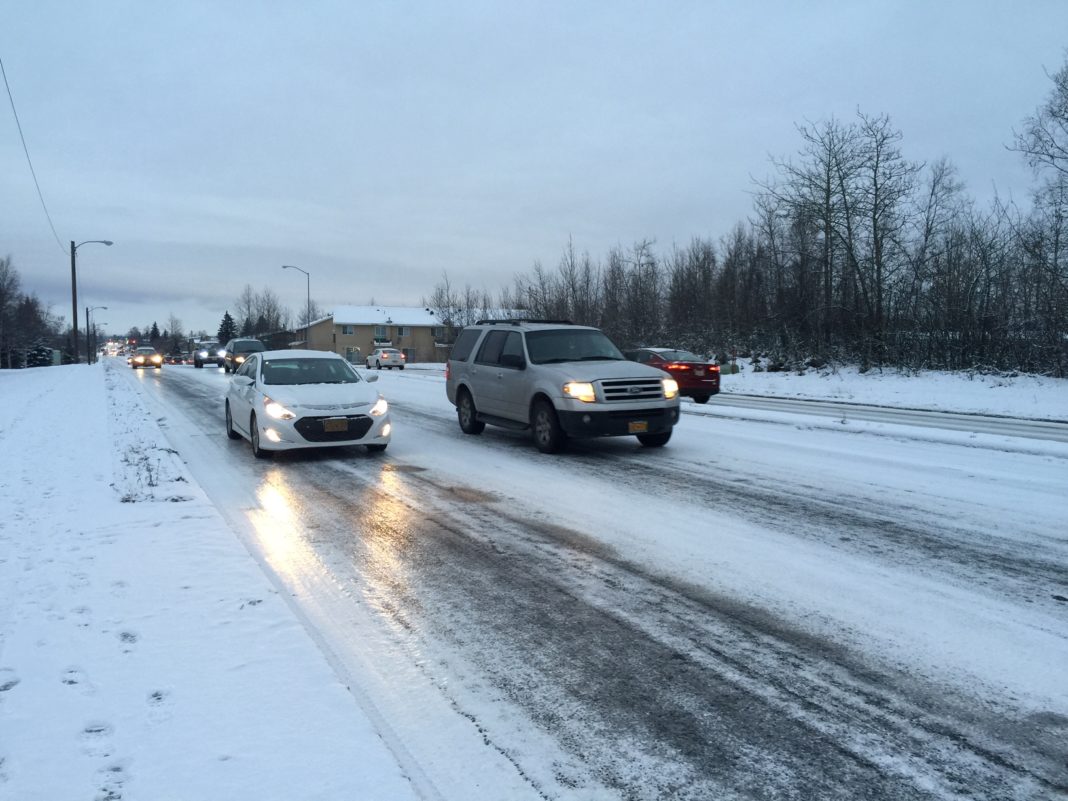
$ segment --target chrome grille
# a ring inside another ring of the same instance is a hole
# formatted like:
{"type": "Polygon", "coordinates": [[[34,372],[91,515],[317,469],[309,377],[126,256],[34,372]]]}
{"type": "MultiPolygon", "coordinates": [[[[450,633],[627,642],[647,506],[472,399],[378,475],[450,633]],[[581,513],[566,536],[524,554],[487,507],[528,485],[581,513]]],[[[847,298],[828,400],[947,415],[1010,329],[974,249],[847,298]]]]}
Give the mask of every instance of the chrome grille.
{"type": "Polygon", "coordinates": [[[657,378],[642,379],[623,379],[603,380],[599,382],[605,402],[630,402],[663,399],[662,382],[657,378]]]}

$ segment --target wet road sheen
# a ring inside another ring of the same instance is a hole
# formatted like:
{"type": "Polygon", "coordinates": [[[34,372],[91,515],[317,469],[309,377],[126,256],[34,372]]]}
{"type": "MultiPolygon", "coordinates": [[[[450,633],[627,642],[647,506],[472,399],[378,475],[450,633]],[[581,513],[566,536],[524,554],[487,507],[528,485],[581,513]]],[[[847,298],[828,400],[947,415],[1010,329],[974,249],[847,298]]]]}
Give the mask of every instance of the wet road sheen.
{"type": "MultiPolygon", "coordinates": [[[[234,460],[233,481],[246,483],[256,500],[250,515],[268,562],[284,582],[299,583],[301,570],[328,570],[415,651],[437,655],[434,670],[450,673],[453,682],[436,682],[463,714],[477,716],[480,706],[497,703],[519,711],[541,736],[552,739],[571,759],[551,770],[531,764],[520,741],[523,725],[482,729],[544,798],[586,797],[581,788],[598,787],[622,799],[1044,799],[1068,795],[1068,718],[1020,715],[870,658],[843,643],[802,630],[759,606],[692,585],[633,562],[549,513],[530,496],[509,497],[472,486],[428,462],[354,451],[287,454],[265,464],[252,461],[245,442],[229,443],[222,434],[221,380],[188,369],[138,376],[146,391],[212,442],[221,459],[234,460]]],[[[965,580],[982,573],[1006,595],[1024,591],[1019,574],[1044,573],[1048,582],[1068,584],[1067,566],[1033,553],[1026,564],[979,541],[962,550],[937,546],[937,531],[910,523],[907,514],[888,526],[886,509],[833,509],[820,498],[768,486],[751,486],[750,522],[787,528],[809,538],[851,535],[858,553],[878,540],[881,559],[922,555],[937,568],[965,580]]],[[[610,486],[665,484],[702,505],[723,494],[726,479],[683,471],[667,459],[634,462],[612,448],[577,456],[610,486]]],[[[458,436],[452,417],[410,412],[394,404],[398,429],[421,430],[426,437],[458,436]]],[[[505,437],[483,439],[478,457],[501,461],[529,458],[529,444],[505,437]]]]}

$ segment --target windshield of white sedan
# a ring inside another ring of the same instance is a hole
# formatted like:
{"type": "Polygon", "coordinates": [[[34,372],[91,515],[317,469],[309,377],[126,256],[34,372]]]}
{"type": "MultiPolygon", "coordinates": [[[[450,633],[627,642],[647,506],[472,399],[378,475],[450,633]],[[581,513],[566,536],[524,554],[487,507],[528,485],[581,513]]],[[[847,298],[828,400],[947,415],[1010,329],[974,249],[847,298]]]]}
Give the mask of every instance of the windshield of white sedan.
{"type": "Polygon", "coordinates": [[[317,359],[284,358],[265,360],[262,369],[263,384],[280,385],[328,384],[355,383],[361,379],[347,363],[339,359],[317,359]]]}
{"type": "Polygon", "coordinates": [[[527,348],[531,363],[539,364],[559,362],[605,360],[624,360],[623,354],[601,331],[592,329],[580,329],[574,330],[562,329],[530,332],[526,336],[527,348]]]}

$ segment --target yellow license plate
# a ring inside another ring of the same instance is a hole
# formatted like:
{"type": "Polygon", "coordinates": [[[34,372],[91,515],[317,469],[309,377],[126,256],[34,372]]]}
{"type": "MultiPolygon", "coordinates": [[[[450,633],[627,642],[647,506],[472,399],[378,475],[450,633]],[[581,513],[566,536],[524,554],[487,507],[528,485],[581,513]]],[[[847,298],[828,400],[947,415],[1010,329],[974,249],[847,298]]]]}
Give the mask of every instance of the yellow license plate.
{"type": "Polygon", "coordinates": [[[348,418],[328,418],[323,421],[324,432],[344,432],[348,430],[348,418]]]}
{"type": "Polygon", "coordinates": [[[648,430],[648,421],[632,421],[628,423],[628,433],[633,434],[646,433],[648,430]]]}

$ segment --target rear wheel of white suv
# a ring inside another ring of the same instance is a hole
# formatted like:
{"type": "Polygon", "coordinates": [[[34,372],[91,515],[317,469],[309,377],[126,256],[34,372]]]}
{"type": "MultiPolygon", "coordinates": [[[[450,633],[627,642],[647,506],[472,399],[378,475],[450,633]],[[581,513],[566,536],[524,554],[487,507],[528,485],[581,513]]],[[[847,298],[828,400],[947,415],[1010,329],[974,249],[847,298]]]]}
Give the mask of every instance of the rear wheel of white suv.
{"type": "Polygon", "coordinates": [[[539,450],[545,453],[557,453],[566,446],[567,436],[560,426],[554,407],[547,400],[539,400],[534,404],[532,425],[534,441],[539,450]]]}
{"type": "Polygon", "coordinates": [[[466,434],[476,435],[481,434],[485,427],[485,423],[477,419],[477,411],[469,391],[465,389],[462,389],[457,400],[457,410],[458,420],[461,430],[466,434]]]}

